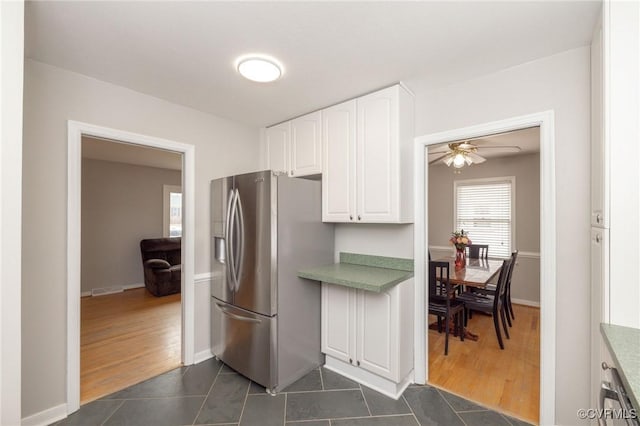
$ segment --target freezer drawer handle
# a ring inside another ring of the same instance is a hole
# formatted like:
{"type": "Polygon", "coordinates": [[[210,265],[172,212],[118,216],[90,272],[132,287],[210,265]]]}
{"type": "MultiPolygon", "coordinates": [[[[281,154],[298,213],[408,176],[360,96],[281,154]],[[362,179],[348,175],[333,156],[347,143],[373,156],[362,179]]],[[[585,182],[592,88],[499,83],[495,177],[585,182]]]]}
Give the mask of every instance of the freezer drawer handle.
{"type": "Polygon", "coordinates": [[[262,322],[258,319],[243,316],[235,314],[228,312],[224,306],[219,304],[220,303],[216,303],[216,304],[223,314],[224,314],[231,318],[242,321],[255,323],[259,323],[262,322]]]}

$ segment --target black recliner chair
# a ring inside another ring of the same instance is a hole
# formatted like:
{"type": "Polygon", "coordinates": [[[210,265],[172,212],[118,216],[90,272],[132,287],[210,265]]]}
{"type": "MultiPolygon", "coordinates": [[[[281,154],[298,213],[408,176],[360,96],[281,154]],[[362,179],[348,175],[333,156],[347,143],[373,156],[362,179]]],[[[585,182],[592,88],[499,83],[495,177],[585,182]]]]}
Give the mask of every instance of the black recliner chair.
{"type": "Polygon", "coordinates": [[[144,273],[145,286],[149,292],[158,297],[178,293],[181,291],[181,237],[175,238],[165,238],[147,239],[141,240],[140,244],[144,273]]]}

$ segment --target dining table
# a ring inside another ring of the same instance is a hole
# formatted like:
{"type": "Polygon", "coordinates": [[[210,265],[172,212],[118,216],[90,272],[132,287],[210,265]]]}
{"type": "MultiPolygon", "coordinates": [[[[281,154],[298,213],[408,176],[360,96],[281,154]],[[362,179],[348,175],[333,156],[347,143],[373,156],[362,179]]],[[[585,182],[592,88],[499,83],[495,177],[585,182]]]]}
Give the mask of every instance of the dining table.
{"type": "MultiPolygon", "coordinates": [[[[489,258],[466,258],[466,262],[465,267],[456,269],[454,257],[434,259],[436,261],[449,263],[449,281],[455,289],[451,297],[455,297],[456,289],[462,286],[480,288],[486,288],[489,283],[493,282],[494,277],[498,274],[503,264],[503,259],[489,258]]],[[[465,328],[465,339],[477,341],[479,336],[471,332],[465,328]]],[[[429,325],[429,329],[437,329],[437,323],[429,325]]],[[[453,335],[457,335],[456,330],[453,335]]]]}
{"type": "Polygon", "coordinates": [[[456,269],[454,257],[438,259],[436,260],[449,262],[450,283],[455,286],[463,286],[481,288],[485,288],[499,272],[503,263],[503,259],[490,258],[486,259],[475,259],[467,258],[465,267],[460,269],[456,269]]]}

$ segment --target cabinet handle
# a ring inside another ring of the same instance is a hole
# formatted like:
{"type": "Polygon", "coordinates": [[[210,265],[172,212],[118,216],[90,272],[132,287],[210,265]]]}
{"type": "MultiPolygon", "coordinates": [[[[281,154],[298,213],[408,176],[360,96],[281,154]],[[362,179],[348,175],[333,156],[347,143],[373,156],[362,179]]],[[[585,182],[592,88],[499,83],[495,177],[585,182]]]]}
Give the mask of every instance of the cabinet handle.
{"type": "Polygon", "coordinates": [[[596,234],[595,239],[596,243],[600,243],[601,242],[601,238],[600,234],[596,234]]]}
{"type": "Polygon", "coordinates": [[[349,360],[350,364],[353,364],[353,360],[350,358],[349,360]]]}
{"type": "Polygon", "coordinates": [[[352,222],[353,219],[353,216],[351,215],[350,214],[349,218],[352,222]]]}
{"type": "Polygon", "coordinates": [[[357,361],[357,366],[360,366],[360,361],[357,361]]]}
{"type": "Polygon", "coordinates": [[[361,220],[361,216],[359,214],[357,218],[359,219],[357,220],[361,220]]]}
{"type": "Polygon", "coordinates": [[[602,218],[600,214],[596,214],[596,221],[599,225],[601,222],[602,218]]]}

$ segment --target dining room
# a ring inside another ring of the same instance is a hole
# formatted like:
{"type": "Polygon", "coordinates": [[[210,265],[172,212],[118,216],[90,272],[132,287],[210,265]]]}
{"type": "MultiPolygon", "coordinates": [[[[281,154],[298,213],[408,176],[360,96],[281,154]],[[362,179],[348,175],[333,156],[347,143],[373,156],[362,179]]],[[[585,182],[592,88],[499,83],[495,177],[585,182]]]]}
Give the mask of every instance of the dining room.
{"type": "Polygon", "coordinates": [[[540,388],[540,136],[539,126],[506,133],[430,146],[428,153],[428,210],[429,264],[426,272],[429,279],[428,383],[451,393],[503,412],[527,422],[537,424],[539,420],[540,388]]]}

